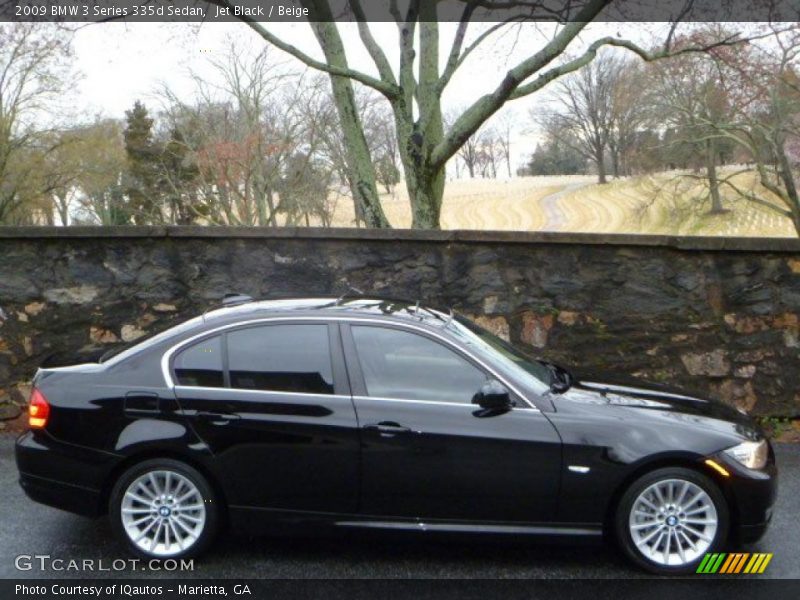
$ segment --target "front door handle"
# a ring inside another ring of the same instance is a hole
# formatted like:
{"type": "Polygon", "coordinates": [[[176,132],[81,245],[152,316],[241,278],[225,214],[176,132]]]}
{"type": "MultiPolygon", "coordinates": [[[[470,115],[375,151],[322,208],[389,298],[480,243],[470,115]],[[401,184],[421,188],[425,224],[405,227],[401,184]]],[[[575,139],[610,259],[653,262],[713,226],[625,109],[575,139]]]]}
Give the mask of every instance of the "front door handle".
{"type": "Polygon", "coordinates": [[[386,421],[375,424],[365,425],[364,429],[368,431],[377,431],[381,437],[393,437],[397,435],[412,433],[410,428],[391,421],[386,421]]]}

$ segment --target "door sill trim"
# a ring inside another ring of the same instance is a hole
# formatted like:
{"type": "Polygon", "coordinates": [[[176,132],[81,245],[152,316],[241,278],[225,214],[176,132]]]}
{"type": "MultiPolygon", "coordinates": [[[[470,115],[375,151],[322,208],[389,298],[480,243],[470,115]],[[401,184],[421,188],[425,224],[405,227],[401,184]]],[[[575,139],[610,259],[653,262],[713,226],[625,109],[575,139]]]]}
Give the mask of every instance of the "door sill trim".
{"type": "Polygon", "coordinates": [[[421,521],[414,522],[396,521],[362,520],[358,521],[335,521],[336,527],[386,529],[424,532],[429,531],[433,532],[506,534],[583,536],[602,536],[602,527],[588,525],[580,527],[563,525],[530,525],[502,524],[425,522],[421,521]]]}

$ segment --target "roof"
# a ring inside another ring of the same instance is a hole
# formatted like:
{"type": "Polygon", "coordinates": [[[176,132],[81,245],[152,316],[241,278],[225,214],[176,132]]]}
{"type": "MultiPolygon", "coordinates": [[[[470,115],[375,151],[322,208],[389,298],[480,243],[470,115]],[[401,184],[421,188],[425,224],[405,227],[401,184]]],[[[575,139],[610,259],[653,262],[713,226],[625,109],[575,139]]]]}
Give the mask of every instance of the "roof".
{"type": "Polygon", "coordinates": [[[215,309],[205,313],[203,320],[207,323],[211,321],[226,320],[237,317],[256,317],[269,314],[301,313],[306,316],[310,314],[343,314],[381,316],[420,321],[445,323],[450,317],[450,313],[441,311],[415,301],[386,298],[360,296],[356,298],[297,298],[244,302],[235,305],[215,309]]]}

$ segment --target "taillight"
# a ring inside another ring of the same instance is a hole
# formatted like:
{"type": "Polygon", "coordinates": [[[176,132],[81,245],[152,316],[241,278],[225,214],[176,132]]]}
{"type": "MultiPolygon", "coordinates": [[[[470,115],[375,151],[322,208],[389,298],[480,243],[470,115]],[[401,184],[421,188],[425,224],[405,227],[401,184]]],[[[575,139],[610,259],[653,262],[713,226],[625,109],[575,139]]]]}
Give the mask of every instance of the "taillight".
{"type": "Polygon", "coordinates": [[[50,412],[50,406],[45,396],[37,388],[33,388],[31,392],[29,407],[29,426],[36,429],[45,428],[50,412]]]}

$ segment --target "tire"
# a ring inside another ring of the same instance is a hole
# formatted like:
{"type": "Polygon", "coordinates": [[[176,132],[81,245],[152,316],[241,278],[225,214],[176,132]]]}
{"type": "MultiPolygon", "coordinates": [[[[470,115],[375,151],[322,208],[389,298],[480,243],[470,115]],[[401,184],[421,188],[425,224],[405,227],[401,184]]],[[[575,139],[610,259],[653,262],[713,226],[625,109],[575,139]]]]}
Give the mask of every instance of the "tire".
{"type": "Polygon", "coordinates": [[[656,574],[679,574],[695,572],[706,553],[719,552],[726,542],[729,529],[729,507],[717,484],[707,476],[687,468],[670,467],[656,470],[646,474],[634,482],[621,497],[614,518],[615,537],[625,555],[642,568],[656,574]]]}
{"type": "Polygon", "coordinates": [[[118,538],[134,555],[147,559],[187,558],[199,555],[213,541],[219,526],[219,508],[212,488],[204,476],[191,466],[176,460],[164,458],[147,460],[133,466],[124,472],[115,483],[109,498],[109,514],[113,531],[118,538]]]}

